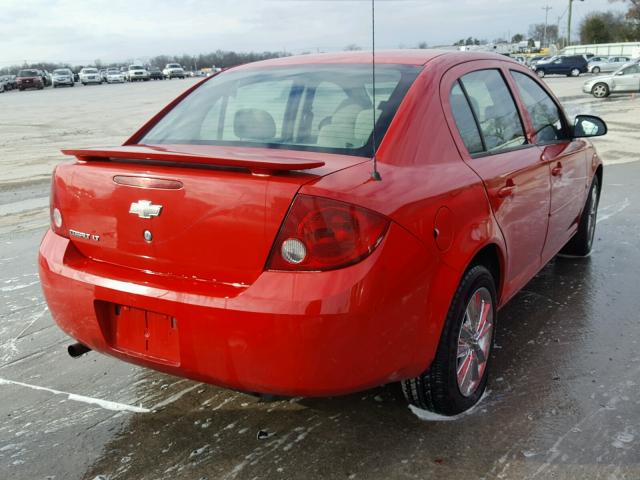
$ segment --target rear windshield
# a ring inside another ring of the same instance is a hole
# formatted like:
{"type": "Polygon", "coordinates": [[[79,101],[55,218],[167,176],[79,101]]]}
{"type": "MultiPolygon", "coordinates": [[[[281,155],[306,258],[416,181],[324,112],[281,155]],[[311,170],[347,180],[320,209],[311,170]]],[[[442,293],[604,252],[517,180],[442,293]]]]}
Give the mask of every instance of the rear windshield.
{"type": "Polygon", "coordinates": [[[142,66],[132,65],[133,66],[129,66],[129,70],[142,70],[143,68],[142,66]]]}
{"type": "Polygon", "coordinates": [[[53,71],[53,74],[62,75],[67,75],[69,74],[69,70],[65,69],[57,69],[53,71]]]}
{"type": "Polygon", "coordinates": [[[38,72],[34,70],[20,70],[18,74],[19,77],[34,77],[38,76],[38,72]]]}
{"type": "Polygon", "coordinates": [[[168,68],[180,68],[182,67],[178,64],[168,64],[168,68]]]}
{"type": "Polygon", "coordinates": [[[312,65],[231,71],[214,77],[193,92],[166,115],[147,133],[140,143],[151,144],[196,144],[250,146],[317,151],[365,156],[370,156],[373,148],[372,137],[374,117],[376,124],[376,144],[382,139],[399,105],[419,71],[419,67],[403,65],[377,65],[376,72],[375,112],[373,102],[372,65],[357,64],[353,65],[312,65]]]}
{"type": "Polygon", "coordinates": [[[88,69],[83,69],[83,72],[89,74],[93,74],[97,73],[97,69],[96,69],[86,68],[88,69]]]}

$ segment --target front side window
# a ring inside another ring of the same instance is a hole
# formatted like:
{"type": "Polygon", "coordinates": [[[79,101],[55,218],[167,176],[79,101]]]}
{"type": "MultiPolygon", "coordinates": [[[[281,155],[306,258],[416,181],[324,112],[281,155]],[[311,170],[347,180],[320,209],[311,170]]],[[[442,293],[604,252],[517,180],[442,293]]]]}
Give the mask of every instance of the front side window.
{"type": "Polygon", "coordinates": [[[149,144],[198,144],[251,146],[333,152],[370,157],[372,150],[372,134],[375,121],[376,141],[381,140],[405,94],[419,72],[419,67],[403,65],[377,65],[376,71],[375,107],[373,103],[373,85],[370,65],[315,65],[233,70],[214,77],[194,91],[156,124],[139,142],[149,144]]]}
{"type": "Polygon", "coordinates": [[[625,75],[629,75],[636,74],[640,73],[640,65],[636,64],[627,67],[622,70],[624,76],[625,75]]]}
{"type": "Polygon", "coordinates": [[[477,119],[487,152],[494,152],[517,147],[526,144],[526,139],[523,126],[515,103],[505,82],[499,70],[492,69],[473,72],[463,76],[460,80],[467,94],[469,101],[477,119]]]}
{"type": "Polygon", "coordinates": [[[516,84],[521,97],[531,118],[536,138],[536,143],[542,144],[553,142],[567,138],[566,131],[563,124],[562,115],[557,105],[552,99],[537,82],[525,74],[513,70],[511,73],[516,84]]]}

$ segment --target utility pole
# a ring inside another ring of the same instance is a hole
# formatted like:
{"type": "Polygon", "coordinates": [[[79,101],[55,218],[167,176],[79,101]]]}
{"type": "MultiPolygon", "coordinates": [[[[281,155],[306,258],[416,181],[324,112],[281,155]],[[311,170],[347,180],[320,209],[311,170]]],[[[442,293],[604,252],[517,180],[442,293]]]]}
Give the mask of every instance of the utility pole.
{"type": "MultiPolygon", "coordinates": [[[[572,4],[574,0],[569,0],[568,17],[567,41],[567,46],[571,46],[571,33],[572,13],[572,4]]],[[[583,1],[585,0],[581,0],[579,1],[583,1]]]]}
{"type": "Polygon", "coordinates": [[[547,35],[548,17],[548,13],[552,8],[547,4],[546,6],[542,8],[545,12],[545,23],[543,39],[541,47],[544,48],[546,43],[547,43],[547,35]]]}

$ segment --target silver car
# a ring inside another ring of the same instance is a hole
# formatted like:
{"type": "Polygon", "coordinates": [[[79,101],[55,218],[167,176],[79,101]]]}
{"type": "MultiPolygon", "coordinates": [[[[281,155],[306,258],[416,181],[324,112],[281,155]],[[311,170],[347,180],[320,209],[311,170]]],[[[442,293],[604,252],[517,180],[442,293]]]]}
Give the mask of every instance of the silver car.
{"type": "Polygon", "coordinates": [[[53,71],[52,76],[52,85],[54,89],[62,85],[65,85],[73,87],[74,85],[74,78],[73,74],[71,70],[67,68],[63,68],[61,69],[57,69],[53,71]]]}
{"type": "Polygon", "coordinates": [[[624,66],[611,75],[601,76],[593,78],[584,83],[583,88],[583,92],[592,94],[595,98],[603,98],[607,97],[612,93],[627,93],[640,92],[640,63],[634,62],[624,66]]]}
{"type": "Polygon", "coordinates": [[[603,72],[614,72],[627,63],[632,59],[624,56],[613,56],[611,57],[592,57],[589,61],[588,68],[590,73],[597,74],[603,72]]]}

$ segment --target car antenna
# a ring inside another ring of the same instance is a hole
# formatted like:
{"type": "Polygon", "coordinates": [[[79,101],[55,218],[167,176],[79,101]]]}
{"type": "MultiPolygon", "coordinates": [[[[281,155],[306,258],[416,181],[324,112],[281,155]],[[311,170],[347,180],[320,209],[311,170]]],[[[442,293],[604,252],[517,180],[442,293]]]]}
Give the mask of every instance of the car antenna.
{"type": "Polygon", "coordinates": [[[372,112],[372,122],[373,126],[372,135],[373,165],[373,171],[370,177],[377,182],[382,180],[380,173],[377,169],[376,146],[377,141],[376,138],[376,75],[375,52],[375,0],[371,0],[372,40],[372,101],[373,105],[372,112]]]}

